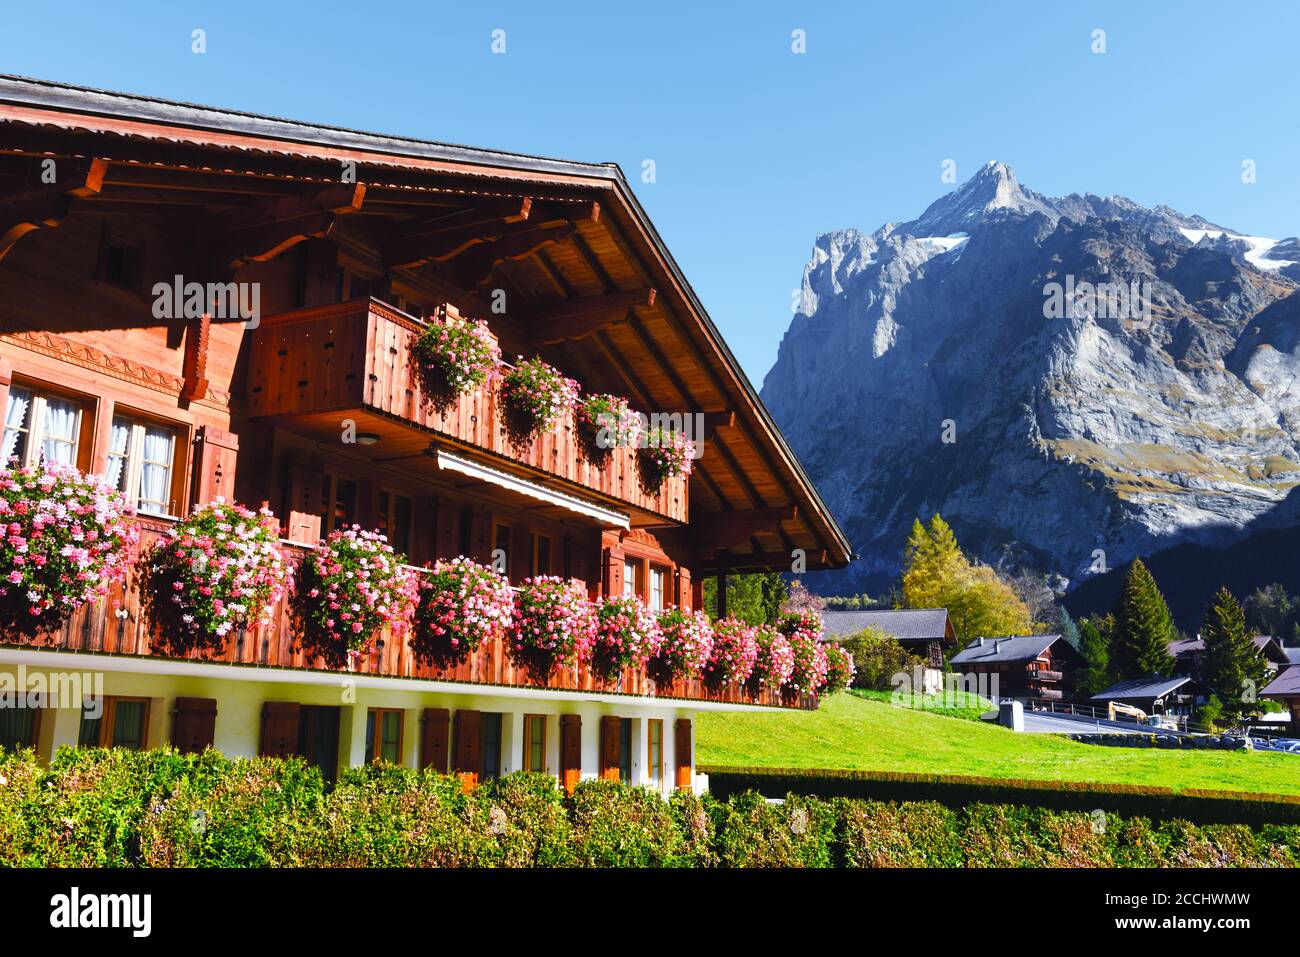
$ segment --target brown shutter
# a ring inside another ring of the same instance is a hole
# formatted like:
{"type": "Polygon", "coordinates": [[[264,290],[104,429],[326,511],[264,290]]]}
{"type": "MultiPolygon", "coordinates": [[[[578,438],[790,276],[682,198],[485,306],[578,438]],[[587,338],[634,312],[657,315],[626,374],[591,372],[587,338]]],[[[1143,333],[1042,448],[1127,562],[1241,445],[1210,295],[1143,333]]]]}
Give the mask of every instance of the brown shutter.
{"type": "Polygon", "coordinates": [[[481,762],[480,748],[481,742],[481,714],[478,710],[458,709],[455,714],[455,725],[453,761],[453,771],[461,776],[467,784],[476,783],[481,762]]]}
{"type": "Polygon", "coordinates": [[[615,716],[602,716],[600,720],[600,753],[601,761],[600,774],[603,779],[617,781],[620,777],[620,737],[621,723],[619,718],[615,716]]]}
{"type": "Polygon", "coordinates": [[[510,570],[509,577],[517,584],[532,575],[532,561],[530,528],[525,524],[519,523],[512,526],[510,538],[510,553],[507,557],[507,566],[510,570]]]}
{"type": "Polygon", "coordinates": [[[581,778],[581,716],[573,714],[560,715],[560,771],[561,783],[567,791],[572,792],[581,778]]]}
{"type": "Polygon", "coordinates": [[[691,748],[692,742],[691,723],[689,719],[682,718],[675,721],[675,749],[676,773],[676,788],[687,790],[692,789],[692,761],[691,748]]]}
{"type": "Polygon", "coordinates": [[[435,512],[435,557],[439,559],[452,559],[459,553],[458,541],[458,509],[453,503],[441,498],[437,501],[435,512]]]}
{"type": "Polygon", "coordinates": [[[675,602],[682,609],[689,610],[693,608],[693,597],[691,585],[691,574],[689,568],[680,565],[676,571],[677,585],[676,589],[675,602]]]}
{"type": "Polygon", "coordinates": [[[494,546],[492,539],[490,516],[480,508],[472,508],[468,510],[469,534],[469,557],[482,564],[488,564],[491,560],[491,552],[494,546]]]}
{"type": "Polygon", "coordinates": [[[289,469],[285,516],[286,528],[286,537],[292,541],[315,545],[321,537],[321,488],[322,474],[320,470],[293,464],[289,469]]]}
{"type": "Polygon", "coordinates": [[[173,713],[172,743],[182,753],[199,753],[214,744],[217,703],[215,699],[183,697],[177,697],[173,713]]]}
{"type": "Polygon", "coordinates": [[[605,596],[619,596],[623,595],[624,554],[621,548],[608,547],[603,550],[602,560],[604,567],[604,577],[605,596]]]}
{"type": "Polygon", "coordinates": [[[295,702],[283,702],[267,701],[263,705],[260,755],[272,757],[286,757],[297,754],[299,731],[300,705],[295,702]]]}
{"type": "Polygon", "coordinates": [[[234,501],[236,466],[239,448],[238,436],[216,426],[206,425],[199,430],[198,439],[199,448],[194,475],[194,499],[196,504],[206,504],[219,496],[229,501],[234,501]]]}
{"type": "Polygon", "coordinates": [[[441,774],[446,774],[448,769],[448,741],[450,718],[448,708],[425,708],[423,716],[423,735],[421,743],[420,768],[431,768],[441,774]]]}

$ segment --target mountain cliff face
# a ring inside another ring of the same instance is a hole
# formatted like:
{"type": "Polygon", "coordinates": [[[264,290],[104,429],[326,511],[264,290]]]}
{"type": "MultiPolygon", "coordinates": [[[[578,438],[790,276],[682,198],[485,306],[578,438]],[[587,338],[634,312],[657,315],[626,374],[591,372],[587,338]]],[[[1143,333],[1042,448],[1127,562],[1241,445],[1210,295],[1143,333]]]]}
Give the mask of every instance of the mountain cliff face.
{"type": "Polygon", "coordinates": [[[1300,406],[1300,239],[1262,240],[1162,206],[1148,209],[1121,197],[1046,197],[1019,185],[1008,166],[991,162],[963,186],[934,203],[916,220],[866,233],[847,229],[819,236],[804,272],[800,303],[761,394],[862,557],[848,571],[817,583],[828,591],[879,590],[895,577],[910,522],[940,510],[964,543],[986,561],[1056,572],[1076,583],[1141,554],[1188,542],[1222,546],[1258,529],[1297,524],[1300,508],[1300,406]]]}

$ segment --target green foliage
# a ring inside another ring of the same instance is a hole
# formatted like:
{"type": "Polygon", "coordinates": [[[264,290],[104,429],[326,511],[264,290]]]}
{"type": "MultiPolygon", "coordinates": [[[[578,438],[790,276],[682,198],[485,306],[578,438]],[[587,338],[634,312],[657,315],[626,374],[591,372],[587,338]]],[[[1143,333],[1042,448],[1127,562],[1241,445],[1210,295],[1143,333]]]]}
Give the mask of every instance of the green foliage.
{"type": "MultiPolygon", "coordinates": [[[[779,616],[781,607],[789,595],[788,585],[778,572],[752,574],[733,574],[727,576],[727,605],[728,615],[742,620],[751,625],[768,624],[773,626],[779,616]]],[[[704,610],[711,620],[717,620],[717,580],[714,575],[704,578],[702,589],[703,593],[704,610]]]]}
{"type": "Polygon", "coordinates": [[[1255,590],[1242,603],[1248,633],[1276,636],[1287,642],[1300,624],[1300,601],[1292,600],[1283,584],[1274,583],[1255,590]]]}
{"type": "Polygon", "coordinates": [[[1207,699],[1197,710],[1195,716],[1195,721],[1210,731],[1216,730],[1218,723],[1222,720],[1224,712],[1223,701],[1215,694],[1210,694],[1207,699]]]}
{"type": "Polygon", "coordinates": [[[935,694],[916,693],[904,694],[887,691],[864,689],[853,689],[849,693],[862,698],[900,707],[923,711],[927,713],[973,721],[980,721],[982,715],[993,707],[992,702],[973,692],[955,689],[935,694]]]}
{"type": "Polygon", "coordinates": [[[1080,642],[1079,648],[1085,663],[1076,674],[1074,681],[1076,693],[1082,697],[1089,697],[1100,692],[1112,684],[1110,661],[1110,639],[1114,624],[1112,616],[1101,618],[1091,617],[1084,620],[1079,627],[1080,642]]]}
{"type": "Polygon", "coordinates": [[[873,598],[868,593],[863,593],[846,596],[824,596],[823,599],[827,607],[834,610],[867,610],[890,607],[889,603],[873,598]]]}
{"type": "Polygon", "coordinates": [[[1200,679],[1220,701],[1224,712],[1235,717],[1257,712],[1258,692],[1267,681],[1267,671],[1264,659],[1247,633],[1244,613],[1234,597],[1226,588],[1220,588],[1206,612],[1202,630],[1202,637],[1205,645],[1200,679]]]}
{"type": "MultiPolygon", "coordinates": [[[[790,793],[800,782],[787,776],[781,801],[770,801],[748,788],[726,798],[678,792],[667,800],[651,790],[605,781],[586,781],[566,797],[549,776],[518,773],[467,790],[457,777],[378,764],[344,771],[335,790],[326,794],[319,773],[298,759],[230,760],[211,750],[201,755],[101,750],[64,751],[44,770],[30,751],[0,755],[0,864],[7,866],[185,866],[690,867],[1295,866],[1300,862],[1300,827],[1282,812],[1300,808],[1300,801],[1237,799],[1233,805],[1254,805],[1265,823],[1192,824],[1182,817],[1103,816],[1042,806],[1055,795],[1109,808],[1118,800],[1151,798],[1139,788],[987,790],[958,804],[934,799],[907,801],[790,793]],[[988,800],[1014,792],[1020,802],[988,800]]],[[[1223,795],[1203,794],[1196,801],[1228,803],[1223,795]]],[[[1195,801],[1165,810],[1196,810],[1195,801]]],[[[823,786],[836,776],[821,771],[823,786]]]]}
{"type": "Polygon", "coordinates": [[[857,633],[840,639],[840,643],[852,656],[857,669],[852,686],[856,688],[885,691],[893,688],[892,677],[901,672],[911,675],[914,666],[924,664],[923,660],[908,651],[888,633],[873,627],[868,627],[857,633]]]}
{"type": "Polygon", "coordinates": [[[1082,641],[1081,633],[1078,626],[1065,607],[1060,606],[1056,626],[1063,639],[1077,651],[1081,651],[1082,641]]]}
{"type": "Polygon", "coordinates": [[[1025,635],[1032,633],[1032,617],[1029,609],[1008,583],[1002,580],[991,567],[972,564],[962,552],[950,527],[937,513],[932,517],[928,527],[916,519],[905,547],[901,592],[901,606],[908,608],[947,608],[958,638],[964,641],[981,636],[1025,635]]]}
{"type": "Polygon", "coordinates": [[[1110,650],[1112,674],[1118,680],[1150,676],[1166,676],[1171,673],[1174,663],[1167,647],[1174,634],[1172,622],[1167,605],[1153,577],[1140,559],[1135,559],[1130,568],[1114,613],[1115,627],[1110,650]]]}

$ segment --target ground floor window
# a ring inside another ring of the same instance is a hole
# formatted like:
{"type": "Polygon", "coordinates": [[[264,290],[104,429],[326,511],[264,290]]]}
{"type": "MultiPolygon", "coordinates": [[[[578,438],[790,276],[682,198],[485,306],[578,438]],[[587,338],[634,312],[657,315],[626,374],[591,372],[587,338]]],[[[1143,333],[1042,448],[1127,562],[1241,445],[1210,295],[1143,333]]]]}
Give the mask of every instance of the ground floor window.
{"type": "Polygon", "coordinates": [[[105,697],[102,703],[102,711],[95,717],[88,712],[83,711],[79,733],[79,745],[83,747],[117,747],[141,751],[145,746],[149,700],[142,697],[105,697]]]}
{"type": "Polygon", "coordinates": [[[545,747],[546,741],[545,729],[546,721],[545,715],[524,715],[524,770],[537,773],[545,773],[546,767],[545,747]]]}
{"type": "Polygon", "coordinates": [[[365,760],[368,765],[377,758],[392,764],[401,764],[403,711],[396,709],[369,709],[367,716],[367,746],[365,760]]]}
{"type": "Polygon", "coordinates": [[[621,718],[619,728],[619,768],[620,780],[629,784],[632,780],[632,719],[621,718]]]}
{"type": "Polygon", "coordinates": [[[36,746],[39,721],[39,709],[32,707],[10,707],[0,709],[0,749],[12,751],[36,746]]]}
{"type": "Polygon", "coordinates": [[[661,787],[663,778],[663,721],[659,719],[650,719],[647,723],[648,776],[651,784],[661,787]]]}
{"type": "Polygon", "coordinates": [[[500,777],[502,762],[502,737],[503,717],[501,713],[486,712],[481,715],[480,762],[479,781],[500,777]]]}
{"type": "Polygon", "coordinates": [[[337,706],[315,706],[303,705],[300,711],[298,735],[298,752],[309,764],[319,768],[326,783],[333,783],[337,777],[339,724],[340,710],[337,706]]]}

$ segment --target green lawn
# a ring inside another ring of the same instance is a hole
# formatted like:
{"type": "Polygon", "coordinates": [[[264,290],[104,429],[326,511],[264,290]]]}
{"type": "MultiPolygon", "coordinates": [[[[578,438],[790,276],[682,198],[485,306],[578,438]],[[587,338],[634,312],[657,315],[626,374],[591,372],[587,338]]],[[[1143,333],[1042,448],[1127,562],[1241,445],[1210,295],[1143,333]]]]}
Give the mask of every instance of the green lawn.
{"type": "Polygon", "coordinates": [[[908,709],[843,693],[825,701],[817,712],[749,713],[699,713],[696,761],[702,765],[831,768],[981,775],[991,777],[1158,785],[1177,789],[1197,787],[1300,795],[1300,756],[1251,752],[1209,751],[1195,752],[1086,745],[1053,735],[1015,733],[995,725],[908,709]]]}

